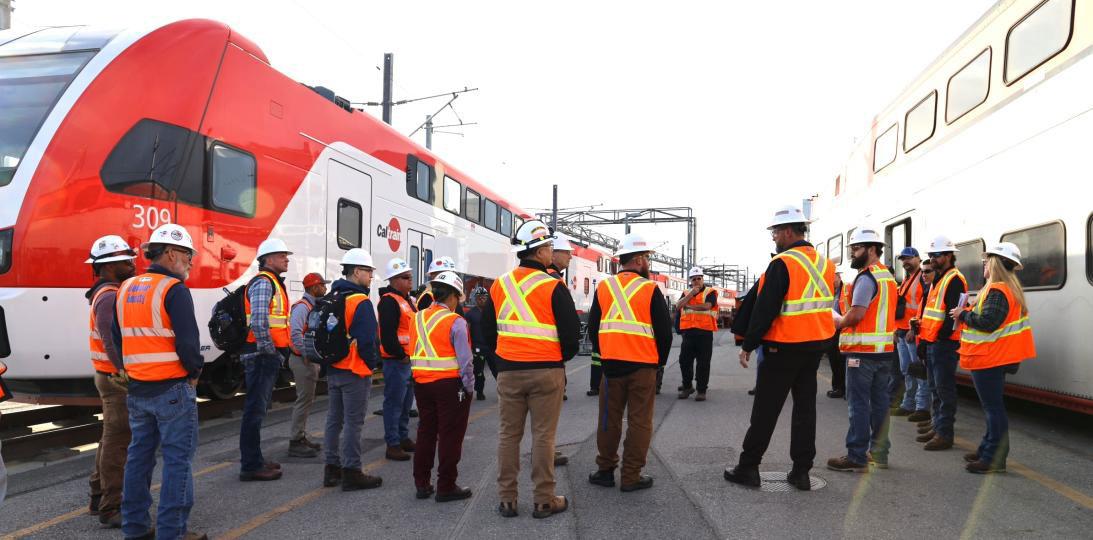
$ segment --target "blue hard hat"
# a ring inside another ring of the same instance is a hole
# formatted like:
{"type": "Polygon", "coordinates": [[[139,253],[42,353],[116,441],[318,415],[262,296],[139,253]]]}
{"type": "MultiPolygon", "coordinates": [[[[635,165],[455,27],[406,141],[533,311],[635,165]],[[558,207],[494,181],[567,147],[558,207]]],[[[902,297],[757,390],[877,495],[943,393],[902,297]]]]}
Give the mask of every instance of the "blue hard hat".
{"type": "Polygon", "coordinates": [[[901,259],[913,257],[921,257],[918,251],[915,247],[908,246],[902,250],[897,258],[901,259]]]}

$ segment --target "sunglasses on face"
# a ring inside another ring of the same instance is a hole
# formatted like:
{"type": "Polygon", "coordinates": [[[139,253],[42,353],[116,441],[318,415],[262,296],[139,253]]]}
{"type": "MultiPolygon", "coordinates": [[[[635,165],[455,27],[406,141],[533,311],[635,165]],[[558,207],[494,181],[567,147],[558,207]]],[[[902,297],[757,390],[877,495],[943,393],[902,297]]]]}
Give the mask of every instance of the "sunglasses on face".
{"type": "Polygon", "coordinates": [[[182,254],[187,261],[192,261],[193,257],[193,252],[188,250],[180,249],[172,249],[171,251],[182,254]]]}

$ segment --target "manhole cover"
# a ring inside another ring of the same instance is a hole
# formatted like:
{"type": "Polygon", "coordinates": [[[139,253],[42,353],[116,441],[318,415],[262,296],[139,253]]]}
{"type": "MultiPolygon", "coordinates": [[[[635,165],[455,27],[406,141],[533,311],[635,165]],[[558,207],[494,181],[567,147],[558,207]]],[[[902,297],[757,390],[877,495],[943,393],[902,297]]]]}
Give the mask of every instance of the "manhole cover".
{"type": "MultiPolygon", "coordinates": [[[[789,484],[787,480],[787,472],[760,472],[761,483],[760,490],[766,492],[782,492],[797,491],[797,488],[789,484]]],[[[826,481],[818,477],[809,475],[811,490],[814,491],[822,488],[827,485],[826,481]]]]}

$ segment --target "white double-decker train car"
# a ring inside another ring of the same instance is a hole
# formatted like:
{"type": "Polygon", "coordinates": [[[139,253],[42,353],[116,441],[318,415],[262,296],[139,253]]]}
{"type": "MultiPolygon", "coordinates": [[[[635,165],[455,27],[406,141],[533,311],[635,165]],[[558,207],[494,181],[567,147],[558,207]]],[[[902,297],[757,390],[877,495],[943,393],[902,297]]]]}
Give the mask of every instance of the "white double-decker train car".
{"type": "MultiPolygon", "coordinates": [[[[1037,358],[1023,364],[1018,374],[1009,378],[1008,394],[1093,414],[1093,355],[1083,337],[1093,325],[1093,204],[1083,179],[1093,168],[1093,153],[1088,148],[1093,135],[1093,2],[1082,0],[1002,0],[995,5],[918,76],[874,121],[835,179],[815,201],[812,239],[823,253],[836,262],[844,259],[844,246],[854,227],[864,223],[882,227],[888,243],[884,262],[892,266],[894,253],[911,244],[924,254],[931,237],[948,235],[959,246],[958,264],[974,293],[983,285],[981,257],[987,243],[1013,241],[1022,251],[1025,267],[1020,273],[1036,338],[1037,358]]],[[[895,273],[900,280],[904,271],[896,263],[895,273]]]]}

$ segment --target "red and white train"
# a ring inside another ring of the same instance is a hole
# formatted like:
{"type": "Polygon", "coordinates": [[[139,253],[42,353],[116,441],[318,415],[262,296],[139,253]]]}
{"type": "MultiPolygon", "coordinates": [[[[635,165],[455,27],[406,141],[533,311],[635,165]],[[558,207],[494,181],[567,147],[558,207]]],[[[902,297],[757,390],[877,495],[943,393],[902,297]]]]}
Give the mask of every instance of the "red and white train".
{"type": "MultiPolygon", "coordinates": [[[[144,242],[154,227],[167,222],[183,224],[195,239],[197,253],[188,286],[192,289],[199,322],[202,326],[225,287],[234,288],[256,272],[255,247],[268,236],[283,238],[294,253],[287,277],[293,297],[302,292],[301,276],[313,271],[336,277],[343,252],[357,246],[371,251],[380,266],[395,256],[409,261],[418,285],[433,257],[452,256],[468,276],[467,289],[509,270],[515,264],[509,237],[527,214],[509,201],[373,117],[356,110],[327,89],[306,87],[274,69],[259,47],[223,24],[206,20],[187,20],[153,28],[118,31],[76,27],[0,31],[0,90],[5,107],[0,119],[0,356],[9,367],[8,380],[21,398],[54,403],[79,403],[94,395],[88,354],[86,289],[94,280],[84,260],[95,237],[118,233],[133,246],[144,242]]],[[[202,345],[207,363],[202,386],[207,395],[233,394],[240,381],[238,362],[218,352],[203,332],[202,345]]]]}

